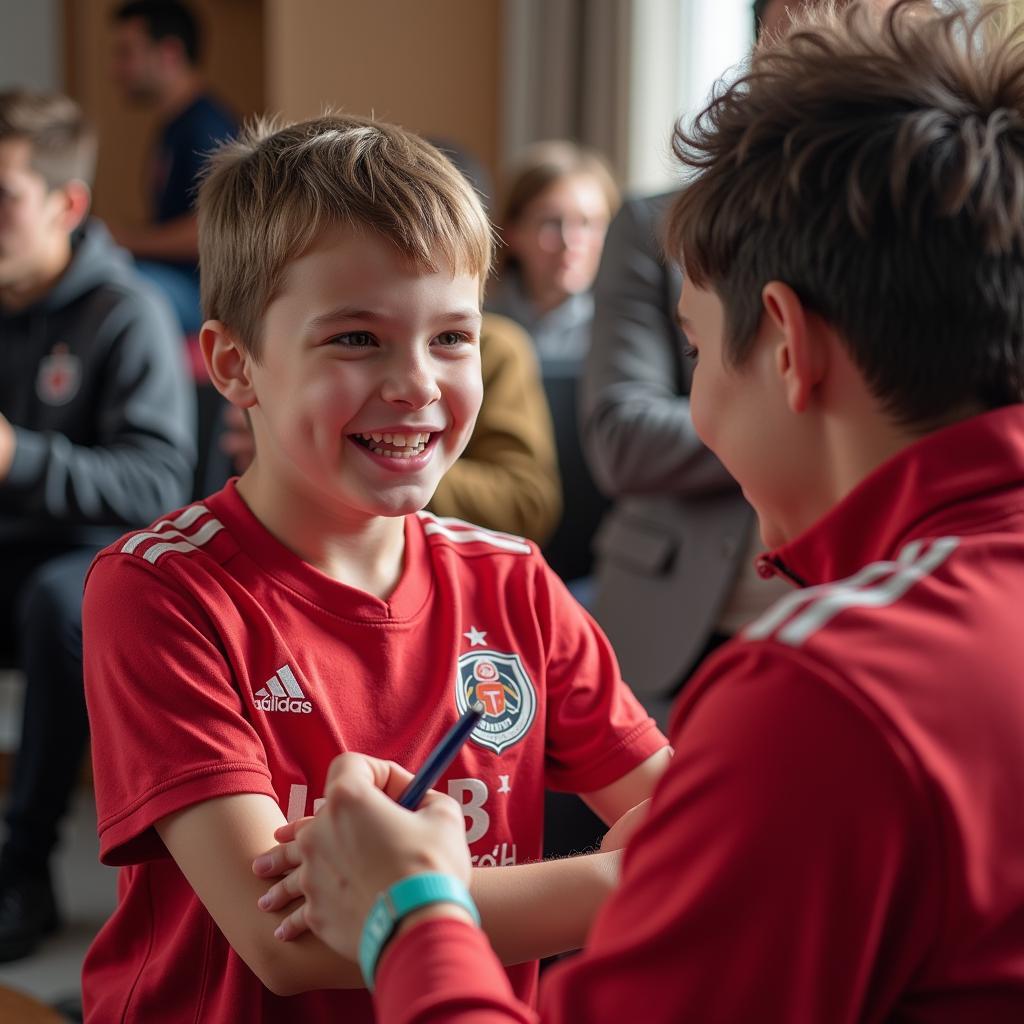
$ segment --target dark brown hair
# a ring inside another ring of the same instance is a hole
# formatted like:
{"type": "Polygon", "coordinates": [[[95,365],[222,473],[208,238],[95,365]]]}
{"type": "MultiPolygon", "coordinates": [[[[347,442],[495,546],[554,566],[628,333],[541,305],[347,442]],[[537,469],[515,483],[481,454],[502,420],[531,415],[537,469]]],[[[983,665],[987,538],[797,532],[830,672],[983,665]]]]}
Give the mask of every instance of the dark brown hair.
{"type": "Polygon", "coordinates": [[[859,1],[841,13],[833,2],[802,11],[789,34],[755,49],[747,74],[715,96],[692,128],[677,126],[674,152],[692,176],[673,205],[666,245],[696,285],[713,287],[725,306],[726,359],[740,366],[749,352],[762,316],[761,290],[772,279],[784,282],[840,333],[873,392],[900,422],[928,424],[970,405],[992,408],[1024,400],[1024,34],[1008,4],[983,3],[977,11],[955,1],[939,12],[915,0],[902,0],[882,17],[859,1]]]}
{"type": "Polygon", "coordinates": [[[64,95],[11,90],[0,92],[0,140],[23,139],[31,146],[30,166],[45,179],[48,189],[58,188],[75,179],[91,185],[96,159],[96,138],[75,102],[64,95]]]}
{"type": "Polygon", "coordinates": [[[112,14],[112,19],[116,24],[140,19],[150,40],[155,43],[168,39],[176,40],[181,46],[183,54],[188,64],[194,66],[199,63],[201,38],[198,23],[189,8],[177,0],[132,0],[119,5],[112,14]]]}

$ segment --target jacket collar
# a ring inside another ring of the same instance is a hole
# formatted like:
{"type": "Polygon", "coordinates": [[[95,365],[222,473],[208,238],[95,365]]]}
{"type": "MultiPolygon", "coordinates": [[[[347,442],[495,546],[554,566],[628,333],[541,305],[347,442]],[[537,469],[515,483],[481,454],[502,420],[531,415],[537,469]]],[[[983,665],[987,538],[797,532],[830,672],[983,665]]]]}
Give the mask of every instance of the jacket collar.
{"type": "Polygon", "coordinates": [[[802,585],[814,585],[848,577],[870,562],[893,558],[909,539],[959,532],[972,532],[979,500],[1005,503],[1008,493],[1015,492],[1014,503],[1024,509],[1024,404],[1015,404],[976,416],[935,432],[901,450],[865,478],[857,487],[802,535],[758,559],[761,575],[782,574],[802,585]]]}

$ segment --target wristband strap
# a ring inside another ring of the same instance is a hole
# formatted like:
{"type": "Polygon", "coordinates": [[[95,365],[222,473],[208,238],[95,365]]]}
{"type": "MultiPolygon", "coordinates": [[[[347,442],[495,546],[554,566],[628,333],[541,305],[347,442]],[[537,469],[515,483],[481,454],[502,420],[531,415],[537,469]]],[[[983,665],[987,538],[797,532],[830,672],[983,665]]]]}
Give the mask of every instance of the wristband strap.
{"type": "Polygon", "coordinates": [[[372,992],[377,963],[384,947],[403,918],[414,911],[436,903],[450,902],[465,909],[479,927],[480,915],[465,885],[452,876],[438,873],[422,873],[399,880],[378,896],[363,925],[359,947],[359,964],[368,989],[372,992]]]}

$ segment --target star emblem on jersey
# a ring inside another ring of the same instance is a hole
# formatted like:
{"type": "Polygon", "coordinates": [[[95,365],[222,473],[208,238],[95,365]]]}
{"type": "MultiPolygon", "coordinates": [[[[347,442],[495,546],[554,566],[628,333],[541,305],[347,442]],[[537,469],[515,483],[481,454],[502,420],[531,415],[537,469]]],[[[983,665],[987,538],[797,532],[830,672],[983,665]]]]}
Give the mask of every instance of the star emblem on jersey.
{"type": "Polygon", "coordinates": [[[257,710],[303,714],[309,714],[313,711],[311,703],[305,696],[290,666],[286,664],[278,669],[254,695],[253,705],[257,710]]]}
{"type": "Polygon", "coordinates": [[[456,685],[456,704],[459,714],[464,713],[472,701],[480,701],[484,707],[483,717],[469,737],[476,743],[498,754],[520,741],[527,733],[535,718],[537,705],[536,691],[518,655],[488,650],[479,651],[473,650],[464,654],[458,659],[456,685]]]}
{"type": "Polygon", "coordinates": [[[462,634],[468,641],[471,647],[482,646],[486,646],[486,631],[477,630],[475,626],[471,625],[469,631],[462,634]]]}

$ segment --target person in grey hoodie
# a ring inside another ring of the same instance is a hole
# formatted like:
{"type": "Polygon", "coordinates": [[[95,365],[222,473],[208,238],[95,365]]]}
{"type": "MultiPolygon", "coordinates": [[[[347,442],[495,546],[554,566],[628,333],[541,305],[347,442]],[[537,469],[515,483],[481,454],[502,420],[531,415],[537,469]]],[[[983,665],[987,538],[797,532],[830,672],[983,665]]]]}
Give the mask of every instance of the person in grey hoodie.
{"type": "Polygon", "coordinates": [[[146,524],[189,499],[195,462],[195,394],[186,371],[181,338],[170,308],[137,274],[99,221],[87,218],[95,142],[75,103],[62,96],[0,92],[0,565],[0,660],[18,666],[26,678],[24,716],[6,818],[8,833],[0,855],[0,961],[26,956],[60,922],[48,867],[88,736],[81,672],[81,595],[85,573],[94,554],[128,528],[146,524]]]}

